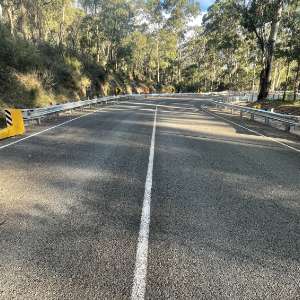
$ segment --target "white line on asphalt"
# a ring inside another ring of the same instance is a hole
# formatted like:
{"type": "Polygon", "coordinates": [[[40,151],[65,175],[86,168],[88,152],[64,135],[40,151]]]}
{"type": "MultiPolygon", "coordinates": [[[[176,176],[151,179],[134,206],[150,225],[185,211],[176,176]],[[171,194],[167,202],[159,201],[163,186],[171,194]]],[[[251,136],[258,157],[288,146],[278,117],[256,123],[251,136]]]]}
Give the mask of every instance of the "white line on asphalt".
{"type": "Polygon", "coordinates": [[[209,114],[215,117],[217,117],[231,123],[240,127],[251,132],[266,138],[270,140],[288,148],[295,151],[300,153],[300,150],[289,145],[285,143],[281,142],[274,138],[270,137],[267,136],[263,134],[249,128],[241,125],[228,119],[218,115],[218,114],[213,113],[206,110],[202,110],[209,114]]]}
{"type": "Polygon", "coordinates": [[[154,159],[155,143],[157,112],[157,108],[156,106],[153,127],[150,150],[148,167],[146,180],[141,220],[138,242],[136,257],[135,269],[133,285],[131,297],[132,300],[143,300],[145,295],[146,285],[147,270],[148,260],[148,249],[149,231],[150,221],[151,199],[152,182],[153,166],[154,159]]]}
{"type": "Polygon", "coordinates": [[[26,140],[51,130],[64,125],[72,122],[76,120],[95,113],[100,111],[101,110],[96,110],[96,111],[80,116],[64,122],[54,126],[41,131],[30,135],[26,137],[19,139],[13,142],[11,142],[5,145],[1,146],[0,145],[0,150],[8,147],[26,140]]]}
{"type": "Polygon", "coordinates": [[[152,103],[133,102],[126,101],[128,102],[126,103],[139,105],[146,106],[155,106],[159,108],[164,108],[162,107],[168,108],[175,109],[190,110],[195,111],[197,110],[193,107],[185,107],[169,105],[165,105],[152,103]]]}

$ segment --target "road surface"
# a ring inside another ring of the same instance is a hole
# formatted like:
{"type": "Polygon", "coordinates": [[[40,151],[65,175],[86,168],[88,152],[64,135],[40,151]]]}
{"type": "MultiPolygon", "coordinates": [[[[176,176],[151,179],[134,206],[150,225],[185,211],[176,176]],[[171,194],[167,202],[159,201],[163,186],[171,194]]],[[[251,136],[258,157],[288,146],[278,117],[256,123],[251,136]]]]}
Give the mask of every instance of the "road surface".
{"type": "Polygon", "coordinates": [[[300,140],[281,132],[250,121],[242,121],[223,112],[214,111],[205,97],[200,99],[172,97],[168,98],[149,98],[142,101],[129,101],[56,119],[30,129],[25,137],[0,141],[0,299],[258,299],[300,299],[300,140]],[[208,105],[208,111],[201,110],[203,105],[208,105]]]}

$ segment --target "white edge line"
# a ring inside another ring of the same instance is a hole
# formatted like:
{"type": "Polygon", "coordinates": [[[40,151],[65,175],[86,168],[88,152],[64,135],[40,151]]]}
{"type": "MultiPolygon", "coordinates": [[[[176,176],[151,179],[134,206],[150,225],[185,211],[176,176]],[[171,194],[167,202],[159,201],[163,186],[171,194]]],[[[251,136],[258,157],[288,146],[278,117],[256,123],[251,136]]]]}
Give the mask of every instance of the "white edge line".
{"type": "Polygon", "coordinates": [[[155,143],[157,112],[157,107],[156,107],[154,119],[150,150],[148,167],[146,180],[141,220],[140,227],[137,249],[136,255],[136,259],[134,277],[132,292],[131,296],[131,300],[143,300],[145,296],[146,284],[147,271],[148,259],[148,248],[149,232],[150,220],[151,200],[152,180],[154,157],[155,147],[155,143]]]}
{"type": "Polygon", "coordinates": [[[274,138],[270,137],[267,136],[263,134],[249,128],[241,125],[228,119],[223,117],[204,109],[201,110],[213,116],[224,120],[240,127],[251,132],[266,138],[272,141],[288,148],[295,151],[300,153],[300,150],[289,145],[285,143],[281,142],[274,138]]]}
{"type": "Polygon", "coordinates": [[[39,135],[46,132],[56,128],[72,122],[78,119],[94,114],[102,110],[96,110],[96,111],[71,119],[59,124],[41,131],[38,132],[30,135],[26,137],[19,139],[13,142],[11,142],[5,145],[1,146],[0,145],[0,150],[8,147],[26,140],[39,135]]]}

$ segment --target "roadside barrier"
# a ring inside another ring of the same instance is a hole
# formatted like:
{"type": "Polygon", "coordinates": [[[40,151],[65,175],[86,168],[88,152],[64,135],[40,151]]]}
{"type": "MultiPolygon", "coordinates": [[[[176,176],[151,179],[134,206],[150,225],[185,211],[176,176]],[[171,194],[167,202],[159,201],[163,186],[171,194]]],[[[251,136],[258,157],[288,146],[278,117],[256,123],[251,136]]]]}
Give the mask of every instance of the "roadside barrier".
{"type": "MultiPolygon", "coordinates": [[[[248,115],[253,120],[263,119],[265,124],[272,126],[271,121],[274,121],[283,125],[284,125],[285,131],[289,132],[292,128],[295,129],[300,127],[300,120],[299,116],[294,116],[292,115],[275,113],[271,111],[267,111],[260,109],[251,108],[243,106],[232,104],[235,102],[251,101],[255,100],[250,94],[246,92],[233,94],[232,92],[215,92],[211,93],[203,93],[187,94],[183,93],[177,94],[152,94],[152,96],[164,97],[167,96],[186,96],[193,95],[196,97],[200,95],[213,96],[219,96],[219,102],[211,99],[205,99],[216,106],[216,108],[225,109],[230,109],[232,114],[235,111],[239,112],[241,118],[248,115]]],[[[202,109],[207,109],[206,105],[201,105],[202,109]]]]}
{"type": "Polygon", "coordinates": [[[7,127],[1,130],[0,131],[0,140],[3,139],[18,135],[21,135],[25,133],[25,128],[24,123],[22,110],[18,109],[6,109],[5,112],[6,121],[7,127]]]}
{"type": "MultiPolygon", "coordinates": [[[[232,104],[222,102],[213,100],[208,100],[212,103],[218,108],[223,109],[227,109],[231,110],[231,114],[234,111],[238,111],[240,115],[241,119],[244,115],[249,115],[251,119],[251,120],[255,120],[256,116],[257,117],[263,118],[266,125],[270,125],[271,120],[284,124],[285,128],[285,131],[289,132],[293,126],[294,129],[299,126],[299,120],[297,116],[286,115],[272,112],[259,109],[250,108],[232,104]]],[[[201,107],[205,109],[204,105],[201,107]]]]}
{"type": "Polygon", "coordinates": [[[264,118],[266,124],[270,125],[270,119],[284,124],[286,131],[290,131],[291,127],[299,127],[299,119],[294,116],[279,114],[258,109],[244,107],[232,104],[232,102],[246,100],[253,101],[255,97],[251,97],[247,92],[232,94],[229,92],[220,92],[218,93],[176,93],[154,94],[131,94],[98,98],[90,100],[72,102],[64,103],[66,104],[55,105],[43,108],[27,109],[22,110],[18,109],[6,109],[5,112],[7,127],[4,129],[0,130],[0,140],[17,135],[21,135],[25,133],[25,127],[33,121],[40,123],[43,118],[46,118],[52,115],[58,115],[63,112],[71,111],[77,109],[82,109],[86,107],[91,108],[92,106],[96,107],[99,105],[118,102],[121,100],[137,100],[149,97],[184,96],[192,96],[207,95],[220,96],[222,97],[221,101],[216,101],[209,99],[209,101],[219,107],[228,108],[232,111],[239,111],[241,117],[245,114],[249,114],[252,120],[254,120],[256,116],[264,118]]]}
{"type": "Polygon", "coordinates": [[[35,121],[39,124],[42,119],[52,116],[57,116],[61,113],[71,111],[76,109],[80,109],[96,107],[100,105],[111,103],[117,103],[121,100],[140,99],[144,97],[143,95],[135,94],[128,95],[122,95],[91,99],[91,100],[69,102],[64,104],[48,106],[43,108],[25,109],[7,109],[3,112],[5,113],[7,128],[0,130],[0,140],[18,135],[21,135],[25,133],[25,126],[28,126],[31,122],[35,121]]]}
{"type": "Polygon", "coordinates": [[[11,126],[13,125],[12,118],[12,114],[10,110],[5,110],[5,114],[7,126],[11,126]]]}

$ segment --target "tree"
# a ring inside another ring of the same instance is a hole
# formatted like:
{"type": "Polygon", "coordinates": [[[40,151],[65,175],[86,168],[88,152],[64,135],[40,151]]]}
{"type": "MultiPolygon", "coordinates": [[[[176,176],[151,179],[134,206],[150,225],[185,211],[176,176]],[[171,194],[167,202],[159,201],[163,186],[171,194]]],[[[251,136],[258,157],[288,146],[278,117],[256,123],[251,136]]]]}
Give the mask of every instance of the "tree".
{"type": "Polygon", "coordinates": [[[236,7],[241,11],[242,17],[241,23],[250,33],[254,33],[261,51],[261,61],[262,69],[260,75],[260,81],[258,101],[264,100],[268,95],[271,85],[271,78],[274,55],[277,38],[283,9],[285,4],[284,0],[250,0],[236,7]]]}
{"type": "Polygon", "coordinates": [[[69,59],[70,64],[88,65],[99,78],[104,76],[99,68],[105,72],[106,80],[113,77],[117,78],[118,84],[123,83],[135,85],[142,82],[159,90],[174,89],[189,91],[202,91],[231,89],[236,90],[255,90],[259,84],[259,99],[265,99],[271,86],[274,89],[282,87],[294,90],[295,98],[299,87],[299,0],[216,0],[203,17],[203,24],[196,24],[191,31],[191,20],[199,16],[199,4],[195,0],[79,0],[79,6],[74,6],[73,0],[0,0],[2,11],[1,26],[5,26],[5,32],[10,32],[13,44],[23,47],[22,42],[33,44],[37,49],[44,47],[59,54],[62,59],[73,54],[76,60],[69,59]],[[273,61],[275,66],[272,72],[273,61]]]}
{"type": "Polygon", "coordinates": [[[283,18],[283,31],[285,32],[286,42],[287,47],[286,48],[285,54],[290,60],[294,60],[296,63],[294,81],[293,85],[293,89],[294,93],[293,100],[296,101],[297,93],[299,89],[300,83],[300,6],[299,2],[295,2],[286,13],[283,18]]]}

